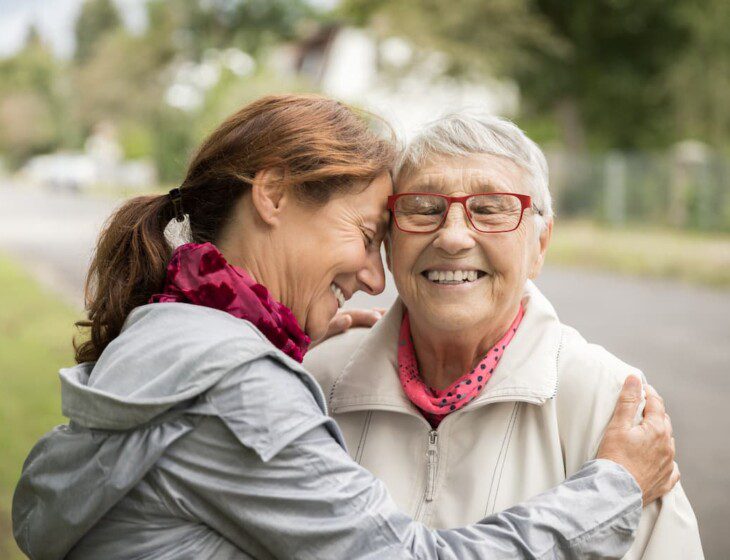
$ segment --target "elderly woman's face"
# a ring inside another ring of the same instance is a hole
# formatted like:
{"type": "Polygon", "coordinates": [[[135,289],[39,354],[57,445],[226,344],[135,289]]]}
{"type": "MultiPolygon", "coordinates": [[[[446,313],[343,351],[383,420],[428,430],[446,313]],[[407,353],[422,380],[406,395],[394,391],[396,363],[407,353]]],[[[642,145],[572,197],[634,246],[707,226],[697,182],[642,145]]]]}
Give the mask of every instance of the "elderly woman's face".
{"type": "MultiPolygon", "coordinates": [[[[472,228],[461,204],[452,204],[442,228],[433,233],[423,234],[405,233],[392,225],[389,252],[389,262],[399,293],[412,316],[424,327],[430,326],[438,330],[461,330],[488,321],[511,321],[521,298],[526,279],[538,275],[549,235],[536,236],[534,214],[527,209],[517,230],[501,233],[481,233],[472,228]],[[477,271],[477,280],[445,284],[433,279],[433,271],[477,271]]],[[[431,192],[454,196],[491,192],[506,192],[530,195],[527,185],[527,172],[509,159],[498,156],[477,154],[463,157],[451,156],[434,158],[396,184],[396,193],[431,192]]]]}

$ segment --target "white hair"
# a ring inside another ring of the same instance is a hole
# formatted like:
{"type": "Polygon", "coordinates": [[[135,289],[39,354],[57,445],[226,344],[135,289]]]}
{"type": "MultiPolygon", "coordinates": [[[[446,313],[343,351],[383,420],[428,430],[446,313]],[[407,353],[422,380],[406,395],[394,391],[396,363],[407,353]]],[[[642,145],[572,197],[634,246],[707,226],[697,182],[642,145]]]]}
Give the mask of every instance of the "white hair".
{"type": "Polygon", "coordinates": [[[540,231],[546,227],[547,221],[553,217],[552,200],[549,188],[548,167],[544,154],[537,144],[528,138],[520,128],[507,119],[474,111],[463,110],[457,113],[448,114],[425,125],[406,145],[401,153],[396,166],[396,177],[413,172],[434,156],[466,156],[474,154],[486,154],[506,157],[528,172],[530,193],[540,231]]]}

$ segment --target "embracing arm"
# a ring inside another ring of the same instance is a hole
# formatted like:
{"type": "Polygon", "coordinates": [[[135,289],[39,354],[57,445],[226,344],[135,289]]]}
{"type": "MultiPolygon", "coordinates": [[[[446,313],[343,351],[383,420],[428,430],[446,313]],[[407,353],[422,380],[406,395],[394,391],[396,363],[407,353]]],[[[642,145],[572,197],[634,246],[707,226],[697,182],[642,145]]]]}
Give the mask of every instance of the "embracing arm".
{"type": "Polygon", "coordinates": [[[583,462],[597,456],[615,460],[626,465],[645,490],[643,511],[635,542],[625,557],[626,560],[704,559],[696,518],[681,484],[675,484],[679,477],[673,458],[674,443],[671,437],[671,426],[661,398],[651,387],[647,386],[646,405],[639,425],[634,421],[618,423],[610,420],[615,405],[619,407],[626,393],[619,393],[622,381],[629,374],[642,377],[640,372],[628,366],[598,346],[586,344],[564,367],[558,406],[558,419],[563,443],[567,474],[575,472],[583,462]],[[644,468],[631,468],[629,458],[665,446],[671,439],[672,457],[658,457],[655,463],[645,463],[644,468]],[[668,468],[674,467],[670,485],[663,488],[653,488],[645,481],[652,466],[668,468]],[[622,433],[623,460],[616,455],[618,448],[606,445],[606,440],[622,433]]]}
{"type": "Polygon", "coordinates": [[[213,417],[205,419],[196,430],[171,447],[155,467],[155,478],[163,491],[173,493],[174,499],[165,502],[179,504],[184,513],[193,515],[256,558],[417,558],[421,559],[518,558],[619,558],[629,549],[641,510],[641,491],[630,474],[614,462],[601,460],[591,462],[563,484],[524,503],[460,529],[432,530],[399,512],[382,482],[353,461],[322,425],[296,438],[266,463],[253,451],[243,447],[221,420],[213,417]]]}
{"type": "Polygon", "coordinates": [[[630,473],[611,461],[593,461],[555,489],[462,529],[433,530],[399,512],[383,483],[352,460],[326,427],[331,421],[319,411],[311,395],[296,376],[280,367],[259,365],[255,376],[242,375],[210,392],[210,414],[189,434],[170,447],[156,465],[152,479],[175,514],[198,519],[256,558],[421,558],[425,559],[514,558],[620,558],[630,546],[640,515],[642,493],[630,473]]]}

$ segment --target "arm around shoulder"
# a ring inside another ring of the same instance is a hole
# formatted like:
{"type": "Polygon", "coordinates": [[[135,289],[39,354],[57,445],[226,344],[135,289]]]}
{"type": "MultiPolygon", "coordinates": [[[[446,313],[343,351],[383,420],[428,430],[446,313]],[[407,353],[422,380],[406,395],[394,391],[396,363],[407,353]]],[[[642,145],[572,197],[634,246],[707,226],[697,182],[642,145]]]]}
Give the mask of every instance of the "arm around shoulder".
{"type": "MultiPolygon", "coordinates": [[[[566,328],[564,349],[559,364],[559,388],[556,402],[558,421],[567,473],[573,472],[586,461],[594,458],[613,411],[624,380],[629,375],[636,375],[644,379],[643,374],[637,369],[626,364],[599,346],[587,343],[572,329],[566,328]]],[[[667,495],[644,508],[636,540],[625,558],[650,560],[683,559],[697,560],[704,558],[700,540],[696,517],[681,485],[677,484],[667,495]]]]}

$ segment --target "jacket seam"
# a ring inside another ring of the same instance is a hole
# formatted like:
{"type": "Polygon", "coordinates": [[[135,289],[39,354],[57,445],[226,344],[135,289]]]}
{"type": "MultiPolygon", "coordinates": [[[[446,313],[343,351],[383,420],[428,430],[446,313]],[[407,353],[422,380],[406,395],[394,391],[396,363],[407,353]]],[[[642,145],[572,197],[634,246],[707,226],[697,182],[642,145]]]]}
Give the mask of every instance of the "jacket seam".
{"type": "Polygon", "coordinates": [[[499,474],[492,504],[492,510],[495,509],[497,497],[501,486],[501,480],[504,469],[506,463],[506,459],[512,436],[519,417],[519,413],[522,403],[518,403],[515,404],[513,420],[509,428],[509,433],[507,437],[505,450],[504,451],[504,457],[500,466],[499,474]]]}
{"type": "MultiPolygon", "coordinates": [[[[559,389],[560,377],[559,375],[560,371],[560,362],[563,345],[565,334],[565,328],[560,328],[560,337],[558,342],[558,346],[556,351],[555,366],[555,384],[552,396],[550,398],[552,399],[556,397],[559,389]]],[[[561,327],[563,327],[562,323],[561,327]]]]}
{"type": "Polygon", "coordinates": [[[369,431],[371,421],[372,417],[372,411],[368,411],[365,421],[356,453],[355,457],[355,461],[359,464],[361,463],[362,455],[364,451],[364,447],[369,431]]]}
{"type": "Polygon", "coordinates": [[[491,514],[490,505],[493,501],[492,496],[493,488],[496,496],[495,479],[496,475],[501,463],[503,464],[505,455],[504,452],[505,444],[507,440],[516,411],[518,403],[515,403],[509,418],[507,426],[505,430],[496,463],[491,478],[489,490],[487,497],[487,502],[483,517],[487,517],[491,514]]]}

